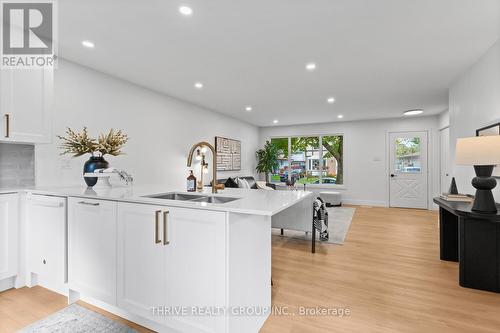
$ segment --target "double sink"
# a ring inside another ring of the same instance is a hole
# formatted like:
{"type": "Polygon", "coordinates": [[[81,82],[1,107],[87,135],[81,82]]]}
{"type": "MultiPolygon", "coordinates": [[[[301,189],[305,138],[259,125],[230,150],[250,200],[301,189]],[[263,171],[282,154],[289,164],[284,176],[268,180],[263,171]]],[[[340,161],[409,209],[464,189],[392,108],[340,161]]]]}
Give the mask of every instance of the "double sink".
{"type": "Polygon", "coordinates": [[[237,200],[240,198],[226,197],[214,196],[210,195],[196,194],[192,194],[172,192],[173,193],[168,193],[152,195],[146,196],[146,197],[150,198],[170,200],[174,200],[194,202],[222,204],[237,200]]]}

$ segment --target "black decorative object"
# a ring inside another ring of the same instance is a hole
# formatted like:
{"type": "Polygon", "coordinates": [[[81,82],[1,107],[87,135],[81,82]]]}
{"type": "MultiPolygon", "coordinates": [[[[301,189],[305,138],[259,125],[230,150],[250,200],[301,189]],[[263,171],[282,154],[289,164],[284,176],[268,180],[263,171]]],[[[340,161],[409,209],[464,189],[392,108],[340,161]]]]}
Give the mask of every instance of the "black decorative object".
{"type": "Polygon", "coordinates": [[[476,193],[474,203],[472,209],[474,211],[482,212],[487,213],[497,213],[497,209],[494,197],[492,191],[496,186],[497,182],[492,176],[494,165],[482,165],[480,166],[474,166],[476,177],[472,179],[472,184],[475,189],[476,187],[476,193]]]}
{"type": "MultiPolygon", "coordinates": [[[[91,156],[89,160],[85,162],[83,170],[83,173],[93,173],[97,169],[105,169],[109,168],[109,163],[101,156],[91,156]]],[[[86,181],[87,186],[92,187],[97,183],[98,179],[97,177],[84,177],[85,183],[86,181]]]]}
{"type": "MultiPolygon", "coordinates": [[[[60,147],[62,151],[61,155],[69,154],[76,158],[87,154],[91,154],[90,159],[84,164],[83,173],[92,173],[97,169],[105,169],[109,168],[109,163],[103,159],[104,155],[117,156],[123,154],[122,149],[128,140],[128,136],[120,130],[116,131],[112,129],[106,134],[99,135],[97,139],[89,136],[86,126],[81,132],[75,131],[68,127],[65,136],[57,136],[62,142],[60,147]]],[[[85,182],[89,187],[93,187],[98,181],[98,177],[84,177],[85,182]]],[[[129,182],[132,178],[127,174],[120,171],[119,176],[129,182]]]]}
{"type": "Polygon", "coordinates": [[[451,194],[457,194],[459,193],[458,190],[456,183],[456,181],[454,177],[453,176],[451,183],[448,193],[451,194]]]}
{"type": "Polygon", "coordinates": [[[497,182],[492,176],[495,165],[500,164],[500,135],[493,136],[484,136],[464,138],[458,138],[456,148],[456,165],[470,165],[474,166],[476,176],[472,181],[472,186],[477,190],[472,208],[471,209],[475,212],[487,214],[496,214],[497,208],[492,191],[495,187],[497,182]]]}

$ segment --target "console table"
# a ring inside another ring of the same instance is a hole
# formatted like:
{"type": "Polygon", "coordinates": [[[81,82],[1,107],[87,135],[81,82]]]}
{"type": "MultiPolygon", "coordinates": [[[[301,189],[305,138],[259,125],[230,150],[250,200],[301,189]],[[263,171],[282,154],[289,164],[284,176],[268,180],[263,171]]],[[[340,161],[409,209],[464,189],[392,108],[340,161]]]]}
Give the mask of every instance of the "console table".
{"type": "Polygon", "coordinates": [[[500,292],[500,213],[494,214],[481,214],[471,210],[472,204],[461,202],[449,202],[440,198],[434,198],[433,202],[440,206],[440,260],[459,262],[459,285],[465,287],[496,292],[500,292]]]}

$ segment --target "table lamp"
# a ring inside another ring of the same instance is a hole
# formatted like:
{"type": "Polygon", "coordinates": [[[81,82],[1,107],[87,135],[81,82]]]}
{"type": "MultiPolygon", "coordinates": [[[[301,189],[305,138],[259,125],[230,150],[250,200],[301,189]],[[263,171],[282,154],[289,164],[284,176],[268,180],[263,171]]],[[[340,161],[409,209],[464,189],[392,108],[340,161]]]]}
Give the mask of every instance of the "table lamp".
{"type": "Polygon", "coordinates": [[[498,136],[486,136],[463,138],[457,139],[456,150],[456,165],[470,165],[474,166],[476,177],[472,180],[472,184],[476,191],[475,199],[471,210],[482,213],[496,213],[497,209],[493,194],[491,190],[495,188],[497,182],[492,176],[495,165],[500,164],[500,135],[498,136]]]}

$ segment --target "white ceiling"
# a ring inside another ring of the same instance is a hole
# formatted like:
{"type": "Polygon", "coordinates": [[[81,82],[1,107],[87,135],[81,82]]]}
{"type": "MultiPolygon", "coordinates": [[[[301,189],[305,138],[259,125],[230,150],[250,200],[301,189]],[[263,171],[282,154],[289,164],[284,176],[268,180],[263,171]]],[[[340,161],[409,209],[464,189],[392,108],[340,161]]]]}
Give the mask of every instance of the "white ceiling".
{"type": "Polygon", "coordinates": [[[60,56],[70,60],[183,100],[262,126],[272,125],[273,119],[279,119],[279,125],[336,121],[339,114],[344,114],[343,121],[401,116],[405,109],[424,108],[426,115],[439,113],[448,107],[447,89],[456,77],[474,63],[500,36],[500,0],[174,0],[129,1],[125,0],[59,0],[59,20],[60,56]],[[184,17],[177,12],[180,5],[188,5],[194,9],[193,17],[184,17]],[[96,49],[86,49],[81,46],[82,39],[95,41],[96,49]],[[317,71],[307,72],[304,67],[310,61],[317,63],[317,71]],[[198,91],[192,85],[197,81],[203,82],[204,88],[198,91]],[[325,101],[331,95],[337,100],[332,106],[325,101]],[[245,112],[245,105],[253,105],[253,112],[245,112]]]}

